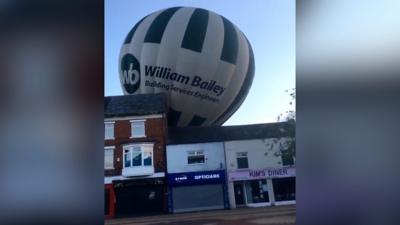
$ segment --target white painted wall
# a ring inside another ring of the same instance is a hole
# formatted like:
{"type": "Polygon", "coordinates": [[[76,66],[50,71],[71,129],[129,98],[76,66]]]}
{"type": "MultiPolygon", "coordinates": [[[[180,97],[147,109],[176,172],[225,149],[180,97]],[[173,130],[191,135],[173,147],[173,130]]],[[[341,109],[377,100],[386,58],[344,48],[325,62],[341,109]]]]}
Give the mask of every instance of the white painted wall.
{"type": "MultiPolygon", "coordinates": [[[[256,139],[248,140],[228,141],[224,143],[225,145],[226,163],[227,171],[233,171],[238,169],[237,165],[236,154],[238,152],[247,152],[248,161],[249,165],[249,169],[262,169],[270,167],[282,167],[282,159],[280,155],[280,145],[282,145],[289,139],[285,138],[269,138],[267,139],[256,139]]],[[[246,204],[250,207],[270,205],[275,203],[272,181],[271,179],[266,179],[267,181],[268,193],[270,202],[266,203],[246,204]]],[[[234,187],[233,182],[228,182],[228,190],[229,196],[230,208],[236,208],[234,193],[234,187]]],[[[246,200],[250,203],[250,198],[246,200]]],[[[295,204],[295,200],[294,202],[289,204],[295,204]]],[[[250,191],[246,189],[245,191],[250,191]]]]}
{"type": "Polygon", "coordinates": [[[201,171],[220,170],[225,168],[225,160],[223,144],[222,142],[214,142],[210,143],[183,144],[175,145],[167,145],[167,169],[168,173],[175,173],[188,172],[201,171]],[[187,164],[187,156],[189,151],[193,151],[196,150],[204,150],[205,158],[205,163],[192,165],[187,164]]]}
{"type": "Polygon", "coordinates": [[[279,146],[283,144],[288,138],[270,138],[266,139],[259,139],[245,140],[231,141],[225,142],[226,159],[227,169],[228,171],[237,170],[236,152],[247,152],[249,165],[249,169],[261,169],[269,167],[278,167],[282,166],[282,160],[280,154],[280,150],[279,146]]]}

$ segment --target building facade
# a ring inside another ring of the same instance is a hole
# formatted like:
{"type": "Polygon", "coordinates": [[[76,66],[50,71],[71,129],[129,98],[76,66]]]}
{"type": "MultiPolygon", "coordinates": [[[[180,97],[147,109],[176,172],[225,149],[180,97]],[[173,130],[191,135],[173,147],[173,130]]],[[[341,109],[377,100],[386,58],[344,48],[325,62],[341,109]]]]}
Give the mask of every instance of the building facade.
{"type": "Polygon", "coordinates": [[[130,216],[167,212],[167,189],[165,177],[165,148],[167,128],[166,113],[166,101],[165,96],[161,94],[153,95],[141,95],[121,96],[105,97],[105,141],[104,150],[105,160],[104,164],[105,168],[105,214],[107,218],[113,217],[130,216]]]}
{"type": "Polygon", "coordinates": [[[225,147],[227,170],[227,177],[230,205],[233,208],[244,206],[254,207],[287,204],[295,204],[295,173],[294,160],[282,160],[282,151],[291,139],[287,137],[281,137],[277,138],[225,141],[225,147]]]}
{"type": "Polygon", "coordinates": [[[165,95],[161,94],[132,95],[105,97],[104,108],[105,113],[104,124],[105,131],[104,160],[105,218],[143,215],[148,214],[173,213],[203,210],[266,206],[285,204],[295,204],[295,187],[294,124],[290,122],[233,126],[197,127],[168,127],[167,115],[168,109],[165,95]]]}
{"type": "MultiPolygon", "coordinates": [[[[218,143],[223,145],[218,149],[223,149],[225,162],[224,167],[230,208],[243,207],[255,207],[288,204],[295,204],[295,175],[296,177],[294,146],[294,123],[286,122],[276,123],[233,126],[211,127],[193,127],[169,128],[168,143],[180,143],[179,148],[175,147],[174,156],[170,156],[169,146],[167,147],[168,169],[168,174],[173,172],[168,168],[174,168],[176,163],[173,159],[177,159],[175,154],[181,154],[182,157],[186,157],[189,147],[184,143],[195,143],[193,149],[202,149],[202,146],[195,146],[199,143],[218,143]]],[[[183,162],[187,159],[181,158],[177,161],[183,162]]],[[[178,166],[181,171],[186,168],[178,166]]],[[[199,192],[191,192],[193,195],[199,192]]],[[[179,179],[177,176],[172,178],[179,179]]]]}
{"type": "Polygon", "coordinates": [[[167,175],[169,195],[169,212],[173,213],[204,210],[219,209],[229,208],[225,172],[225,162],[224,151],[222,142],[206,143],[197,143],[187,144],[179,143],[167,144],[167,175]]]}

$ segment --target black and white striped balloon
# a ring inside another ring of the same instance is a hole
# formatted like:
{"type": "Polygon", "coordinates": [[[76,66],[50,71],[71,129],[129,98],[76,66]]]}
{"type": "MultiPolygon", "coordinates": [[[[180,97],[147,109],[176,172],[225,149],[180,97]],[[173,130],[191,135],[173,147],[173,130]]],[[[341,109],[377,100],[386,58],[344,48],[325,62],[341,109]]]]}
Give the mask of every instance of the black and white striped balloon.
{"type": "Polygon", "coordinates": [[[254,75],[254,58],[252,49],[249,42],[243,33],[227,19],[213,12],[201,8],[185,7],[174,7],[155,12],[143,18],[133,27],[124,40],[120,53],[119,65],[120,79],[124,94],[166,93],[169,101],[168,121],[170,126],[195,126],[220,125],[228,119],[239,107],[246,97],[252,83],[254,75]]]}

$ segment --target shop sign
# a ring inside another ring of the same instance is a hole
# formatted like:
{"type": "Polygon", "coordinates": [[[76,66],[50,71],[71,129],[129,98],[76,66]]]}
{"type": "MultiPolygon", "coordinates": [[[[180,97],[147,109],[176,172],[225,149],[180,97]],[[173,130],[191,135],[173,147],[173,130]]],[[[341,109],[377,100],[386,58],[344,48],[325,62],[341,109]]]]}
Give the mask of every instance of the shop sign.
{"type": "Polygon", "coordinates": [[[217,170],[213,171],[203,171],[199,172],[177,173],[172,173],[167,175],[168,183],[170,185],[187,185],[198,184],[213,183],[217,183],[224,182],[225,177],[224,172],[224,170],[217,170]]]}
{"type": "Polygon", "coordinates": [[[256,170],[238,170],[229,172],[228,175],[230,181],[247,180],[259,179],[266,178],[273,178],[288,177],[292,177],[296,176],[296,172],[295,167],[283,167],[279,168],[271,168],[256,170]]]}

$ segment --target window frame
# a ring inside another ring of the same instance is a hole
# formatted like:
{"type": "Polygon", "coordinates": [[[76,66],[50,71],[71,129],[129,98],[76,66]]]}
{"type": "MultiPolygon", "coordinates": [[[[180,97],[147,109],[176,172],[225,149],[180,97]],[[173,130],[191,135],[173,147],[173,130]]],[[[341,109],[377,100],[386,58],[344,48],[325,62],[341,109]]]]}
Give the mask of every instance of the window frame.
{"type": "Polygon", "coordinates": [[[114,140],[115,138],[115,121],[105,121],[104,124],[105,133],[104,134],[104,139],[107,140],[114,140]],[[112,137],[107,137],[107,125],[112,125],[112,137]]]}
{"type": "Polygon", "coordinates": [[[154,167],[154,144],[129,144],[131,145],[127,145],[123,146],[123,168],[135,168],[150,167],[154,167]],[[134,149],[136,148],[139,147],[141,156],[141,165],[133,166],[133,151],[138,151],[134,149]],[[143,157],[145,154],[146,153],[150,153],[151,159],[151,165],[145,165],[144,162],[145,158],[143,157]],[[127,154],[129,154],[130,160],[130,166],[125,166],[125,159],[127,154]],[[146,149],[146,146],[151,147],[151,151],[148,149],[146,149]],[[127,151],[130,153],[126,154],[126,152],[127,151]]]}
{"type": "Polygon", "coordinates": [[[236,152],[236,159],[237,169],[248,169],[249,167],[249,165],[248,152],[236,152]],[[247,161],[247,167],[239,167],[239,159],[244,159],[244,157],[247,161]],[[243,155],[240,155],[241,154],[243,155]]]}
{"type": "Polygon", "coordinates": [[[106,170],[110,170],[115,169],[114,157],[115,147],[116,146],[105,146],[104,149],[104,169],[106,170]],[[111,153],[112,159],[112,167],[106,167],[106,151],[112,151],[112,155],[111,153]]]}
{"type": "Polygon", "coordinates": [[[187,158],[186,156],[187,160],[187,165],[202,165],[206,163],[206,155],[204,150],[189,150],[191,151],[187,151],[187,158]],[[194,156],[197,156],[202,155],[203,157],[203,162],[199,163],[189,163],[189,158],[191,155],[191,153],[195,153],[194,156]],[[201,152],[201,154],[198,154],[198,152],[201,152]]]}
{"type": "Polygon", "coordinates": [[[133,120],[130,120],[131,128],[131,138],[135,138],[146,137],[146,120],[144,119],[137,119],[133,120]],[[143,134],[141,135],[135,135],[134,132],[135,128],[134,130],[134,123],[139,123],[137,122],[142,122],[143,124],[143,134]]]}

